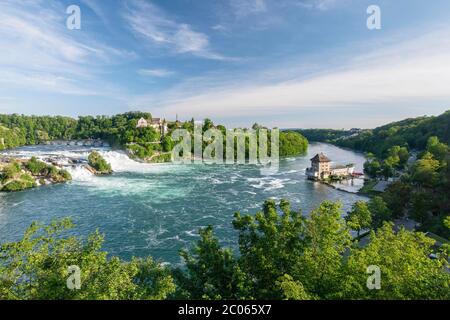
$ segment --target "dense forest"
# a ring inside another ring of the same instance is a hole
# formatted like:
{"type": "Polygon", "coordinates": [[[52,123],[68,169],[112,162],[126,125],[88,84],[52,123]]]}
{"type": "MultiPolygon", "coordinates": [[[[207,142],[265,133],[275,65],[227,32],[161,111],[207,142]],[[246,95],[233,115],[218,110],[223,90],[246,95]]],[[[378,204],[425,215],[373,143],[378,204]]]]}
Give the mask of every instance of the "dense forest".
{"type": "Polygon", "coordinates": [[[444,143],[450,145],[450,110],[438,116],[411,118],[381,126],[374,129],[357,131],[349,130],[315,129],[295,130],[303,135],[310,141],[329,142],[340,146],[362,151],[366,152],[370,152],[380,157],[384,156],[389,149],[395,146],[406,147],[411,150],[421,150],[425,149],[429,138],[435,136],[444,143]]]}
{"type": "Polygon", "coordinates": [[[292,130],[292,129],[288,131],[292,131],[297,132],[301,134],[310,141],[322,142],[326,142],[331,143],[339,139],[351,137],[355,132],[348,130],[341,129],[343,130],[329,129],[298,129],[292,130]]]}
{"type": "MultiPolygon", "coordinates": [[[[33,145],[48,141],[60,139],[64,140],[79,139],[102,139],[108,142],[114,147],[127,149],[131,155],[143,159],[151,158],[156,161],[171,160],[167,155],[172,149],[175,143],[171,137],[171,132],[178,128],[185,129],[193,134],[196,123],[194,119],[186,122],[168,122],[169,132],[163,137],[151,127],[136,128],[139,118],[152,119],[152,114],[140,112],[129,112],[109,117],[105,116],[81,116],[77,120],[65,117],[61,117],[12,115],[0,115],[0,150],[26,145],[33,145]]],[[[305,153],[309,142],[298,133],[288,132],[280,132],[280,156],[291,156],[305,153]]],[[[220,129],[225,136],[228,131],[221,125],[216,125],[209,119],[205,119],[202,126],[202,132],[212,128],[220,129]]],[[[262,129],[259,126],[256,130],[262,129]]]]}
{"type": "MultiPolygon", "coordinates": [[[[238,233],[239,251],[221,246],[211,226],[200,230],[200,238],[192,249],[181,250],[180,254],[185,264],[183,268],[172,268],[150,258],[134,258],[130,261],[124,261],[117,257],[110,257],[102,250],[103,236],[97,232],[84,239],[73,236],[69,229],[75,226],[67,219],[45,226],[33,223],[20,241],[3,244],[0,249],[0,299],[27,299],[34,300],[47,299],[209,299],[293,299],[297,300],[336,299],[450,299],[449,247],[445,245],[441,248],[433,247],[434,241],[423,234],[404,230],[396,232],[387,220],[391,213],[382,199],[376,196],[369,203],[356,202],[346,220],[340,203],[326,201],[306,216],[291,208],[288,201],[282,200],[278,204],[271,200],[266,201],[262,210],[254,215],[235,213],[233,225],[238,233]],[[67,283],[74,265],[80,272],[79,290],[68,290],[67,283]],[[374,272],[368,266],[377,266],[381,272],[381,285],[375,289],[367,285],[368,279],[374,272]],[[370,242],[365,243],[352,236],[350,231],[371,228],[370,242]]],[[[446,224],[450,229],[450,220],[446,224]]]]}
{"type": "Polygon", "coordinates": [[[388,206],[392,211],[395,218],[407,216],[419,222],[421,230],[434,232],[448,239],[450,238],[450,231],[445,226],[445,220],[450,214],[450,110],[439,116],[413,118],[391,123],[371,130],[349,131],[320,129],[300,130],[298,131],[312,141],[330,142],[336,145],[366,152],[367,160],[364,166],[365,171],[374,181],[381,180],[394,180],[382,195],[388,206]]]}

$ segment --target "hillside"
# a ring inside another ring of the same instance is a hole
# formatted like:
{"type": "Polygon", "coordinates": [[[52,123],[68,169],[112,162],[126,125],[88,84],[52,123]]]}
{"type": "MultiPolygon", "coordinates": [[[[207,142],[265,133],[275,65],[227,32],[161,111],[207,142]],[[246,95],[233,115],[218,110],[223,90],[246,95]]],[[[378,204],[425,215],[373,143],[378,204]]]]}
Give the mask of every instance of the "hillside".
{"type": "Polygon", "coordinates": [[[429,138],[436,135],[442,143],[450,144],[450,109],[441,115],[437,116],[427,116],[407,119],[400,121],[387,124],[374,129],[360,130],[308,129],[299,129],[294,131],[298,132],[311,141],[324,142],[332,143],[340,146],[367,152],[371,152],[381,157],[385,155],[388,149],[394,146],[406,146],[410,149],[424,150],[429,138]]]}
{"type": "Polygon", "coordinates": [[[371,130],[365,130],[360,134],[352,137],[336,139],[332,142],[340,146],[373,153],[382,156],[387,150],[396,145],[401,146],[407,146],[411,149],[416,149],[421,150],[425,149],[428,139],[433,136],[437,136],[442,143],[450,144],[450,109],[440,116],[422,117],[406,119],[398,122],[394,122],[371,130]]]}

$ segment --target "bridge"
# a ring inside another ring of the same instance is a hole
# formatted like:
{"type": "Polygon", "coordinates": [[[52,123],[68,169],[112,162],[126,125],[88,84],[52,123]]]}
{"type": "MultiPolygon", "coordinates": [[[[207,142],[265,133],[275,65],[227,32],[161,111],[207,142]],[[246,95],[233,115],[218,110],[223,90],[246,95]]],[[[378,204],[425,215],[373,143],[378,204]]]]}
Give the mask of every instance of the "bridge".
{"type": "Polygon", "coordinates": [[[44,144],[49,145],[59,145],[76,146],[97,147],[110,147],[109,143],[104,141],[100,139],[81,139],[79,140],[56,140],[48,141],[44,142],[44,144]]]}

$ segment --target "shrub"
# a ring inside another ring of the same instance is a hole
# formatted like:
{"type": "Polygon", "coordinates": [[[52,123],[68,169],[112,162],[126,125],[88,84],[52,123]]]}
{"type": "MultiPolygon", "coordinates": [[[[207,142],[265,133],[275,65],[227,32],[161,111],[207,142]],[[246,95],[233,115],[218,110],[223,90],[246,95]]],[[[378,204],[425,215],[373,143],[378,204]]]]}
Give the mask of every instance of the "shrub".
{"type": "Polygon", "coordinates": [[[33,178],[28,174],[22,174],[19,179],[15,180],[12,181],[6,184],[2,189],[2,191],[11,192],[19,191],[35,187],[37,185],[36,184],[33,178]]]}
{"type": "Polygon", "coordinates": [[[3,178],[4,180],[13,178],[21,171],[21,167],[19,163],[17,162],[12,162],[12,163],[6,166],[3,171],[3,178]]]}
{"type": "Polygon", "coordinates": [[[112,171],[111,165],[96,151],[94,151],[89,155],[88,159],[89,165],[99,172],[102,173],[111,173],[112,171]]]}
{"type": "Polygon", "coordinates": [[[37,159],[36,157],[32,157],[25,165],[25,166],[33,175],[37,175],[42,173],[41,172],[48,166],[43,162],[38,160],[37,159]]]}

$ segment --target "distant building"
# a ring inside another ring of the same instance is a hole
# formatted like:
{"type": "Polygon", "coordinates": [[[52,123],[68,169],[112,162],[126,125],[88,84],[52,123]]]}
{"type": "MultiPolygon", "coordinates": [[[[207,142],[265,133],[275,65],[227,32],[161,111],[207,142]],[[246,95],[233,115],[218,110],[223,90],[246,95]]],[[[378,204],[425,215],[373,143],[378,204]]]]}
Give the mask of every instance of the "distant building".
{"type": "Polygon", "coordinates": [[[160,118],[153,118],[150,120],[146,120],[148,119],[141,118],[138,122],[136,128],[142,128],[151,127],[156,130],[155,131],[159,132],[161,136],[164,136],[168,131],[168,127],[166,121],[160,118]]]}
{"type": "Polygon", "coordinates": [[[322,152],[311,159],[311,167],[306,169],[306,174],[308,179],[315,180],[322,180],[326,179],[330,177],[337,177],[339,178],[352,176],[354,173],[354,165],[350,165],[342,166],[340,165],[332,167],[331,164],[332,161],[325,155],[322,152]]]}
{"type": "Polygon", "coordinates": [[[142,118],[139,120],[138,121],[136,128],[141,128],[148,127],[148,121],[146,119],[142,118]]]}

